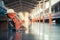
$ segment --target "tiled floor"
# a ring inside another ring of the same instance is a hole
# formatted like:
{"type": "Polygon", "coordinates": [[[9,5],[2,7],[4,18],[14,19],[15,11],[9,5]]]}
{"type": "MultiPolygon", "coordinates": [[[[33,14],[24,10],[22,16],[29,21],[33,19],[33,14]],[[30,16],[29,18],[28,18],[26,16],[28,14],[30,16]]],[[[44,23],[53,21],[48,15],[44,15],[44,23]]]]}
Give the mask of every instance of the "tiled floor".
{"type": "Polygon", "coordinates": [[[0,31],[0,40],[60,40],[60,24],[57,24],[53,23],[51,27],[50,27],[48,23],[46,23],[45,22],[44,27],[42,23],[32,23],[34,24],[30,26],[31,30],[30,28],[28,33],[23,33],[22,31],[20,32],[14,32],[4,31],[0,31]],[[44,30],[43,31],[43,29],[44,29],[44,30]]]}

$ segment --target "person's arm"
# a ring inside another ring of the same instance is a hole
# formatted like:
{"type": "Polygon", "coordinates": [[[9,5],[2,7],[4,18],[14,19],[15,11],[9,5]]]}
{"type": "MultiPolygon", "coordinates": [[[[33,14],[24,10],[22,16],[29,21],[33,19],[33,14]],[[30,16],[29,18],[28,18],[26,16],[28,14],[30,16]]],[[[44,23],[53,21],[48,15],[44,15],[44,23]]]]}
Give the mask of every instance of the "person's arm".
{"type": "Polygon", "coordinates": [[[7,10],[5,6],[3,1],[1,0],[0,1],[0,13],[4,14],[8,11],[7,10]]]}
{"type": "Polygon", "coordinates": [[[1,1],[3,0],[0,0],[1,1]]]}

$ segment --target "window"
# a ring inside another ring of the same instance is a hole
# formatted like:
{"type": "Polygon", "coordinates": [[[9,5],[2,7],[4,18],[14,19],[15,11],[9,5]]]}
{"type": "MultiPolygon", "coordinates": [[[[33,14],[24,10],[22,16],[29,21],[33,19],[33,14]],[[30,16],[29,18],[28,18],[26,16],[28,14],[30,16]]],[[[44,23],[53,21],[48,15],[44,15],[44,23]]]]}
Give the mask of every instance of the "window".
{"type": "Polygon", "coordinates": [[[55,12],[58,12],[58,6],[59,5],[55,6],[55,12]]]}
{"type": "Polygon", "coordinates": [[[58,4],[58,11],[60,11],[60,4],[58,4]]]}

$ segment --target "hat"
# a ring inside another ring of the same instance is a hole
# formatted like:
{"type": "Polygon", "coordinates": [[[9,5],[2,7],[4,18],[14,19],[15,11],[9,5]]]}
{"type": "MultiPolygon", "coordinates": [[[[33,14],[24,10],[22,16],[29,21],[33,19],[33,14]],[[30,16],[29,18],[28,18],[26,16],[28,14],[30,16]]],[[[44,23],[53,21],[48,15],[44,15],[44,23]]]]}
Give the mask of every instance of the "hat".
{"type": "Polygon", "coordinates": [[[7,9],[7,13],[15,13],[14,9],[7,9]]]}

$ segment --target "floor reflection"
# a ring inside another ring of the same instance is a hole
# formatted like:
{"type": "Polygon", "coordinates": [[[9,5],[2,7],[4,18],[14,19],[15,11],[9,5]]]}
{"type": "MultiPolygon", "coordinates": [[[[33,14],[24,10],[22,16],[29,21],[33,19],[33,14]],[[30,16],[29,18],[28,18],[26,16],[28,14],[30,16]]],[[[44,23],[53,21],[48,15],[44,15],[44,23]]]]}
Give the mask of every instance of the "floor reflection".
{"type": "Polygon", "coordinates": [[[8,34],[7,36],[8,33],[4,31],[0,31],[0,40],[8,40],[8,34]]]}
{"type": "Polygon", "coordinates": [[[26,33],[22,31],[14,32],[4,31],[0,31],[0,40],[44,40],[42,39],[47,40],[60,40],[60,24],[58,24],[52,23],[52,29],[50,29],[50,27],[48,23],[44,23],[44,33],[43,30],[43,24],[41,23],[33,23],[35,24],[31,25],[30,24],[29,31],[30,32],[26,33]],[[33,27],[32,28],[32,26],[33,26],[33,27]],[[50,30],[51,30],[51,31],[50,32],[50,30]]]}
{"type": "Polygon", "coordinates": [[[15,35],[14,40],[22,40],[22,35],[18,32],[16,32],[15,35]]]}

